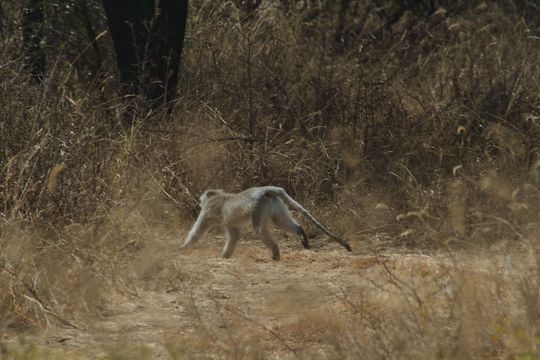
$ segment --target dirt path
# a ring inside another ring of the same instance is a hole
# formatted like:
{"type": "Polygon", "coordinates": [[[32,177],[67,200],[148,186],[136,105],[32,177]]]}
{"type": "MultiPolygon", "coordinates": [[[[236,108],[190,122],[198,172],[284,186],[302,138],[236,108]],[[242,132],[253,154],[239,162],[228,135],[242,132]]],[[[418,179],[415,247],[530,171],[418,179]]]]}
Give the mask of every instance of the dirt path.
{"type": "Polygon", "coordinates": [[[148,282],[134,286],[132,293],[117,297],[109,303],[99,316],[86,323],[83,330],[51,328],[45,336],[47,345],[68,348],[90,357],[104,355],[124,347],[145,346],[154,358],[167,357],[166,343],[185,343],[185,348],[176,351],[196,351],[214,353],[216,349],[204,342],[220,342],[219,348],[235,347],[235,337],[252,336],[256,333],[269,340],[271,349],[276,351],[286,346],[287,340],[273,335],[273,328],[296,322],[301,315],[333,306],[359,282],[356,265],[359,261],[368,263],[369,259],[345,253],[340,249],[301,250],[297,244],[282,244],[282,260],[278,262],[271,261],[267,251],[258,244],[254,242],[240,247],[234,258],[226,260],[219,257],[220,246],[201,245],[187,254],[182,254],[159,261],[158,269],[153,271],[160,284],[148,282]]]}
{"type": "Polygon", "coordinates": [[[271,261],[268,251],[255,241],[243,242],[232,259],[225,260],[219,257],[221,243],[213,245],[206,241],[187,253],[179,253],[175,242],[165,242],[158,257],[145,267],[141,281],[129,287],[130,291],[113,295],[98,315],[86,319],[80,329],[50,328],[39,337],[49,348],[68,353],[76,358],[97,358],[112,354],[120,358],[184,358],[188,355],[203,358],[225,358],[260,352],[275,358],[295,357],[296,351],[305,346],[312,346],[315,352],[322,344],[304,341],[306,319],[325,319],[321,314],[350,312],[347,304],[366,298],[387,303],[392,296],[404,291],[417,280],[443,278],[451,260],[446,256],[406,255],[364,255],[346,253],[338,246],[327,244],[322,248],[306,251],[292,241],[281,241],[282,260],[278,262],[271,261]],[[404,289],[400,283],[405,278],[404,289]]]}

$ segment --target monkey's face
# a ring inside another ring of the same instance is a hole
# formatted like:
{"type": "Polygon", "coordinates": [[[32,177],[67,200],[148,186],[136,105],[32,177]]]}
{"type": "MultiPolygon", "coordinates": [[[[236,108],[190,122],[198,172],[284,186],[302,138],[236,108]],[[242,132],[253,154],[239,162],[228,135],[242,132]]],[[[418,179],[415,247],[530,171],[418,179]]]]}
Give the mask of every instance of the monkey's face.
{"type": "Polygon", "coordinates": [[[221,189],[209,189],[211,190],[206,190],[200,197],[200,201],[199,203],[202,208],[203,206],[203,204],[211,197],[218,194],[222,194],[225,192],[221,189]]]}

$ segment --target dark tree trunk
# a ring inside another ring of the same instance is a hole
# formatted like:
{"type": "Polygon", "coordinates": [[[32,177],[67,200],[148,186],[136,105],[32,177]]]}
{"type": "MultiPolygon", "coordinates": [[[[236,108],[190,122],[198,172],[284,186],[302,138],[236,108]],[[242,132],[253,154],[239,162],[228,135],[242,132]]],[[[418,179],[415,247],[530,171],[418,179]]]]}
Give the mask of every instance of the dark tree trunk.
{"type": "Polygon", "coordinates": [[[89,9],[87,0],[78,0],[78,14],[83,24],[89,41],[93,49],[95,57],[94,61],[91,65],[91,69],[94,76],[99,73],[102,67],[103,63],[103,53],[97,41],[98,35],[97,35],[93,25],[90,9],[89,9]]]}
{"type": "Polygon", "coordinates": [[[39,82],[43,80],[45,72],[45,54],[42,45],[44,34],[43,28],[44,20],[44,15],[43,0],[29,0],[23,10],[22,29],[25,54],[24,66],[27,71],[29,71],[33,79],[39,82]]]}
{"type": "Polygon", "coordinates": [[[187,17],[187,0],[159,0],[157,6],[153,0],[102,0],[105,10],[111,35],[115,48],[122,87],[122,93],[127,96],[143,95],[155,107],[171,102],[175,97],[187,17]]]}
{"type": "Polygon", "coordinates": [[[158,13],[155,20],[155,25],[153,33],[153,38],[155,42],[156,50],[153,56],[155,75],[159,80],[156,84],[162,88],[155,88],[149,95],[150,99],[158,104],[162,103],[166,104],[171,102],[175,98],[179,73],[180,63],[183,46],[187,18],[188,4],[187,0],[161,0],[159,3],[158,13]]]}
{"type": "Polygon", "coordinates": [[[5,17],[4,12],[1,4],[0,7],[0,38],[2,38],[4,33],[4,25],[5,17]]]}
{"type": "Polygon", "coordinates": [[[148,38],[146,29],[143,24],[144,19],[148,20],[152,18],[154,11],[153,7],[146,9],[149,14],[145,14],[144,8],[140,5],[140,1],[130,4],[130,0],[103,0],[103,3],[107,19],[110,34],[112,38],[115,50],[121,85],[121,94],[128,96],[132,96],[139,93],[139,65],[139,53],[143,50],[148,38]],[[137,48],[137,44],[142,42],[143,49],[137,48]]]}
{"type": "Polygon", "coordinates": [[[341,0],[338,16],[337,24],[334,36],[334,45],[336,52],[341,53],[344,49],[346,45],[345,42],[345,37],[344,33],[345,29],[347,14],[349,10],[350,0],[341,0]]]}

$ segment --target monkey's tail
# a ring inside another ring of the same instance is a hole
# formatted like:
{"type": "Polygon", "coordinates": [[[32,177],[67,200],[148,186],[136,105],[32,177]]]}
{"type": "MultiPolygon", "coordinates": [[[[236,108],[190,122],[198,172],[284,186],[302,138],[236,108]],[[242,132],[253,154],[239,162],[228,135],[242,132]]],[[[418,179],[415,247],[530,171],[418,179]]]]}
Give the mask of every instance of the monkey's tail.
{"type": "Polygon", "coordinates": [[[342,238],[335,235],[327,228],[322,224],[313,216],[300,204],[291,197],[284,189],[280,188],[276,188],[275,190],[270,190],[269,193],[267,191],[267,195],[274,195],[280,198],[289,206],[295,210],[300,212],[305,217],[329,236],[343,246],[347,251],[351,252],[352,250],[351,246],[342,238]]]}

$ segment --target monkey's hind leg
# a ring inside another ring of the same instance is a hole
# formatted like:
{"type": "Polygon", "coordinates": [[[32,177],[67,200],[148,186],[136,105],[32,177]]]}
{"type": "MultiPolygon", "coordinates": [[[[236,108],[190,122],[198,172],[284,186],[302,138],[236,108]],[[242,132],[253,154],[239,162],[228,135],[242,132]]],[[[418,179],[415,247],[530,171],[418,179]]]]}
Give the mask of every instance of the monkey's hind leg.
{"type": "Polygon", "coordinates": [[[310,248],[308,239],[302,226],[295,222],[289,215],[282,214],[278,214],[274,216],[273,215],[272,219],[275,225],[279,228],[289,233],[297,235],[300,239],[302,244],[305,249],[309,249],[310,248]]]}
{"type": "Polygon", "coordinates": [[[240,236],[240,231],[236,228],[229,228],[225,230],[226,238],[226,243],[223,249],[222,253],[222,257],[225,258],[230,258],[234,252],[240,236]]]}
{"type": "Polygon", "coordinates": [[[276,260],[280,260],[280,254],[278,245],[273,241],[271,237],[267,227],[265,223],[264,222],[255,227],[255,230],[257,234],[263,242],[272,252],[272,259],[278,261],[276,260]]]}

